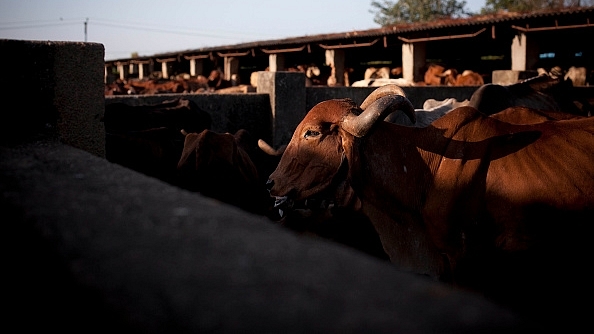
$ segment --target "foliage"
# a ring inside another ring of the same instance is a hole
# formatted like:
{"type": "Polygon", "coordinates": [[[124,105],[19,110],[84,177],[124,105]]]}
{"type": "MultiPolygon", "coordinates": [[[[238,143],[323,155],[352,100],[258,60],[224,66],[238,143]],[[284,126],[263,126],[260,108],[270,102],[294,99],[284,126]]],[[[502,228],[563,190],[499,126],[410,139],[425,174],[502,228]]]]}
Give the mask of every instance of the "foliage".
{"type": "MultiPolygon", "coordinates": [[[[385,0],[375,0],[371,2],[372,9],[369,11],[375,14],[374,22],[384,26],[401,23],[406,23],[425,22],[439,19],[467,17],[480,13],[473,13],[465,9],[466,1],[462,0],[399,0],[395,1],[385,0]]],[[[486,0],[485,5],[481,10],[480,14],[486,14],[500,11],[521,12],[530,12],[536,10],[594,6],[594,0],[486,0]]]]}
{"type": "Polygon", "coordinates": [[[370,5],[376,9],[370,12],[375,13],[374,22],[384,26],[399,23],[424,22],[437,19],[452,18],[456,18],[470,15],[471,13],[465,10],[466,1],[450,0],[403,0],[395,1],[384,0],[382,1],[372,1],[370,5]]]}
{"type": "Polygon", "coordinates": [[[585,7],[594,5],[594,0],[486,0],[485,7],[481,9],[481,14],[491,13],[503,10],[513,12],[528,12],[545,9],[555,9],[575,7],[585,7]]]}

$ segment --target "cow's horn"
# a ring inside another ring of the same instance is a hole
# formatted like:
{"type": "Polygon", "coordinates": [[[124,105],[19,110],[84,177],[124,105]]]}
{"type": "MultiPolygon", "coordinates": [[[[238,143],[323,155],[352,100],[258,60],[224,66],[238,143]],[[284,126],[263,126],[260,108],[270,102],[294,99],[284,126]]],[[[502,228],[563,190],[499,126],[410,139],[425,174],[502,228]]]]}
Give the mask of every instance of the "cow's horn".
{"type": "Polygon", "coordinates": [[[405,96],[399,95],[390,95],[379,98],[370,105],[358,116],[351,113],[344,117],[341,124],[341,128],[357,137],[364,137],[370,129],[378,120],[382,120],[389,114],[399,110],[405,113],[413,123],[416,121],[414,108],[412,104],[405,96]]]}
{"type": "Polygon", "coordinates": [[[269,144],[265,141],[261,139],[258,140],[258,145],[261,150],[267,154],[273,156],[279,156],[283,154],[286,147],[286,145],[282,145],[279,149],[275,149],[269,144]]]}
{"type": "Polygon", "coordinates": [[[362,103],[360,107],[363,111],[372,103],[378,99],[385,96],[392,95],[401,95],[406,97],[404,90],[400,86],[393,84],[389,84],[380,87],[374,90],[362,103]]]}

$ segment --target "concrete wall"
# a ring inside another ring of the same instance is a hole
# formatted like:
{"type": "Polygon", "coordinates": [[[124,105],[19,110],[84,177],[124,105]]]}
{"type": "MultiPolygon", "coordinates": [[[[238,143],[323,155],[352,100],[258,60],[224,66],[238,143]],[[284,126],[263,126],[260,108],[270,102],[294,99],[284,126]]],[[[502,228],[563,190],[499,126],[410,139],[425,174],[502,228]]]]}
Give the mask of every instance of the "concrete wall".
{"type": "Polygon", "coordinates": [[[105,140],[104,127],[100,121],[104,112],[104,87],[103,83],[104,69],[104,48],[102,44],[90,43],[55,42],[39,42],[8,40],[0,40],[0,64],[4,64],[4,73],[5,83],[2,90],[5,102],[0,123],[0,141],[10,141],[31,138],[42,132],[51,133],[65,143],[103,157],[105,156],[105,140]]]}
{"type": "Polygon", "coordinates": [[[284,72],[259,72],[257,91],[269,94],[272,113],[273,125],[273,147],[278,147],[289,142],[295,129],[307,111],[306,104],[306,96],[305,75],[302,73],[284,72]]]}
{"type": "Polygon", "coordinates": [[[15,101],[27,116],[9,117],[2,130],[28,130],[19,136],[10,137],[4,132],[0,146],[0,209],[3,214],[3,267],[5,315],[4,327],[24,331],[58,331],[62,333],[95,333],[116,332],[139,333],[193,333],[202,332],[225,333],[343,333],[350,332],[391,333],[510,333],[543,330],[477,295],[400,271],[394,266],[333,243],[297,235],[260,217],[110,163],[101,157],[93,139],[81,150],[66,132],[80,133],[100,128],[99,110],[104,98],[96,93],[102,82],[100,61],[85,62],[80,56],[85,55],[95,60],[103,58],[103,49],[97,44],[37,42],[2,42],[2,54],[11,54],[11,59],[28,59],[29,90],[43,95],[36,99],[18,100],[2,91],[5,101],[15,101]],[[75,104],[90,107],[77,109],[79,122],[61,120],[71,116],[71,104],[63,98],[76,92],[75,104]],[[77,61],[56,60],[55,55],[83,61],[85,68],[77,61]],[[66,66],[63,72],[54,72],[60,66],[66,66]],[[61,73],[78,74],[64,78],[61,73]]]}
{"type": "Polygon", "coordinates": [[[502,85],[509,85],[534,77],[538,75],[538,71],[531,71],[501,70],[493,71],[492,78],[492,83],[502,85]]]}
{"type": "Polygon", "coordinates": [[[212,119],[212,130],[218,132],[226,132],[233,133],[242,128],[270,143],[272,142],[272,113],[271,109],[270,98],[268,94],[247,93],[245,94],[225,94],[203,93],[201,94],[165,94],[145,96],[140,95],[126,96],[110,96],[105,98],[105,104],[118,103],[125,103],[130,105],[153,104],[178,98],[182,98],[190,100],[194,102],[202,109],[210,114],[212,119]]]}
{"type": "MultiPolygon", "coordinates": [[[[144,96],[140,95],[128,96],[112,96],[106,97],[106,104],[121,102],[131,105],[152,104],[180,97],[194,101],[200,107],[209,113],[213,119],[213,131],[233,133],[242,127],[255,135],[278,147],[289,142],[296,127],[308,111],[318,103],[329,99],[350,98],[359,104],[377,87],[306,87],[304,73],[279,71],[275,72],[263,71],[258,74],[257,93],[233,94],[202,93],[198,94],[168,94],[144,96]]],[[[477,87],[460,87],[440,86],[438,87],[402,87],[406,94],[416,108],[422,108],[424,102],[428,99],[442,100],[453,97],[460,101],[470,98],[477,87]]]]}

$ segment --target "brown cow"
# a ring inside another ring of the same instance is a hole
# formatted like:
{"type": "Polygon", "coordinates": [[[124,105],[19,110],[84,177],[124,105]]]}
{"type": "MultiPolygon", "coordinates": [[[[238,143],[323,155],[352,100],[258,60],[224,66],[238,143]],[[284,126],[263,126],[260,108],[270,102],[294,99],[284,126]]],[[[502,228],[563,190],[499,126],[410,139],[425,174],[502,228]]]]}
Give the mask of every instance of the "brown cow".
{"type": "Polygon", "coordinates": [[[462,72],[463,73],[457,75],[455,81],[453,85],[456,86],[479,86],[484,85],[484,81],[483,76],[478,73],[470,70],[466,70],[462,72]]]}
{"type": "Polygon", "coordinates": [[[491,115],[489,115],[493,118],[501,120],[505,122],[516,124],[534,124],[554,120],[566,120],[570,119],[583,118],[583,116],[580,116],[569,113],[554,111],[548,111],[540,110],[518,106],[519,107],[511,107],[491,115]]]}
{"type": "Polygon", "coordinates": [[[277,210],[273,209],[274,201],[267,192],[265,176],[275,167],[281,156],[270,156],[257,147],[257,142],[246,130],[242,129],[233,134],[227,133],[219,133],[207,130],[196,133],[188,133],[182,131],[185,137],[182,153],[177,165],[178,174],[177,183],[180,187],[206,195],[236,206],[250,212],[268,216],[274,219],[278,219],[277,210]]]}
{"type": "Polygon", "coordinates": [[[459,74],[455,68],[450,68],[446,70],[443,66],[435,64],[430,64],[424,76],[424,84],[429,85],[466,86],[480,86],[485,84],[482,75],[471,70],[466,70],[459,74]]]}
{"type": "Polygon", "coordinates": [[[105,84],[104,94],[105,96],[122,95],[126,95],[128,94],[128,90],[125,86],[125,82],[124,81],[120,79],[116,79],[115,81],[108,83],[105,84]]]}
{"type": "Polygon", "coordinates": [[[156,79],[145,79],[141,80],[130,80],[124,85],[132,94],[145,95],[150,95],[170,93],[180,93],[184,92],[185,88],[185,84],[183,80],[156,79]]]}
{"type": "Polygon", "coordinates": [[[553,111],[583,116],[587,116],[591,114],[593,109],[589,102],[576,96],[576,91],[570,81],[559,77],[544,74],[510,85],[486,84],[478,88],[470,98],[469,105],[488,115],[501,111],[509,107],[516,106],[521,106],[544,111],[553,111]]]}
{"type": "Polygon", "coordinates": [[[223,73],[219,70],[212,70],[209,75],[208,77],[208,81],[207,83],[209,92],[210,91],[215,91],[217,90],[231,87],[231,81],[227,80],[223,78],[223,73]]]}
{"type": "Polygon", "coordinates": [[[103,121],[106,133],[106,158],[110,161],[171,183],[175,183],[176,171],[176,166],[182,151],[184,138],[180,133],[181,128],[198,132],[204,129],[210,129],[212,121],[210,115],[190,100],[184,99],[175,99],[152,104],[130,105],[123,103],[106,103],[103,121]]]}
{"type": "Polygon", "coordinates": [[[443,66],[435,64],[430,64],[424,75],[424,83],[427,85],[442,85],[444,81],[443,78],[444,77],[443,72],[446,70],[443,66]]]}
{"type": "Polygon", "coordinates": [[[491,118],[470,107],[458,107],[425,128],[407,127],[381,121],[389,113],[399,109],[413,117],[413,105],[404,96],[388,95],[375,100],[363,111],[350,99],[328,100],[313,107],[298,126],[276,170],[270,176],[269,187],[279,206],[294,200],[331,195],[336,184],[348,179],[361,203],[361,209],[373,223],[391,260],[401,268],[432,276],[483,292],[490,297],[548,321],[556,313],[561,325],[580,308],[567,305],[591,284],[588,279],[571,274],[588,263],[591,256],[590,239],[594,217],[594,119],[588,118],[517,125],[491,118]]]}

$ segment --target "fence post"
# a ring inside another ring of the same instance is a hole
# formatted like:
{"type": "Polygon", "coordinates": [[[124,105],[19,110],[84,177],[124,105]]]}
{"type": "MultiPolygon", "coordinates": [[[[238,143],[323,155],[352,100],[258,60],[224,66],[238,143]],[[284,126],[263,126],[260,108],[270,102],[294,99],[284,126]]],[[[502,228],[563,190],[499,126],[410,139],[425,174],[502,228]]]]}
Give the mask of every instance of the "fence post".
{"type": "Polygon", "coordinates": [[[0,62],[7,65],[4,74],[11,81],[0,94],[6,101],[15,101],[3,115],[3,120],[0,124],[0,142],[16,142],[30,138],[42,133],[53,133],[64,143],[105,158],[105,134],[102,119],[104,112],[104,46],[96,43],[64,42],[46,42],[11,40],[1,40],[0,45],[0,62]]]}
{"type": "Polygon", "coordinates": [[[300,72],[294,72],[282,71],[278,72],[262,71],[258,73],[257,93],[269,93],[272,113],[272,144],[276,148],[289,142],[296,127],[306,114],[306,97],[305,74],[300,72]]]}

